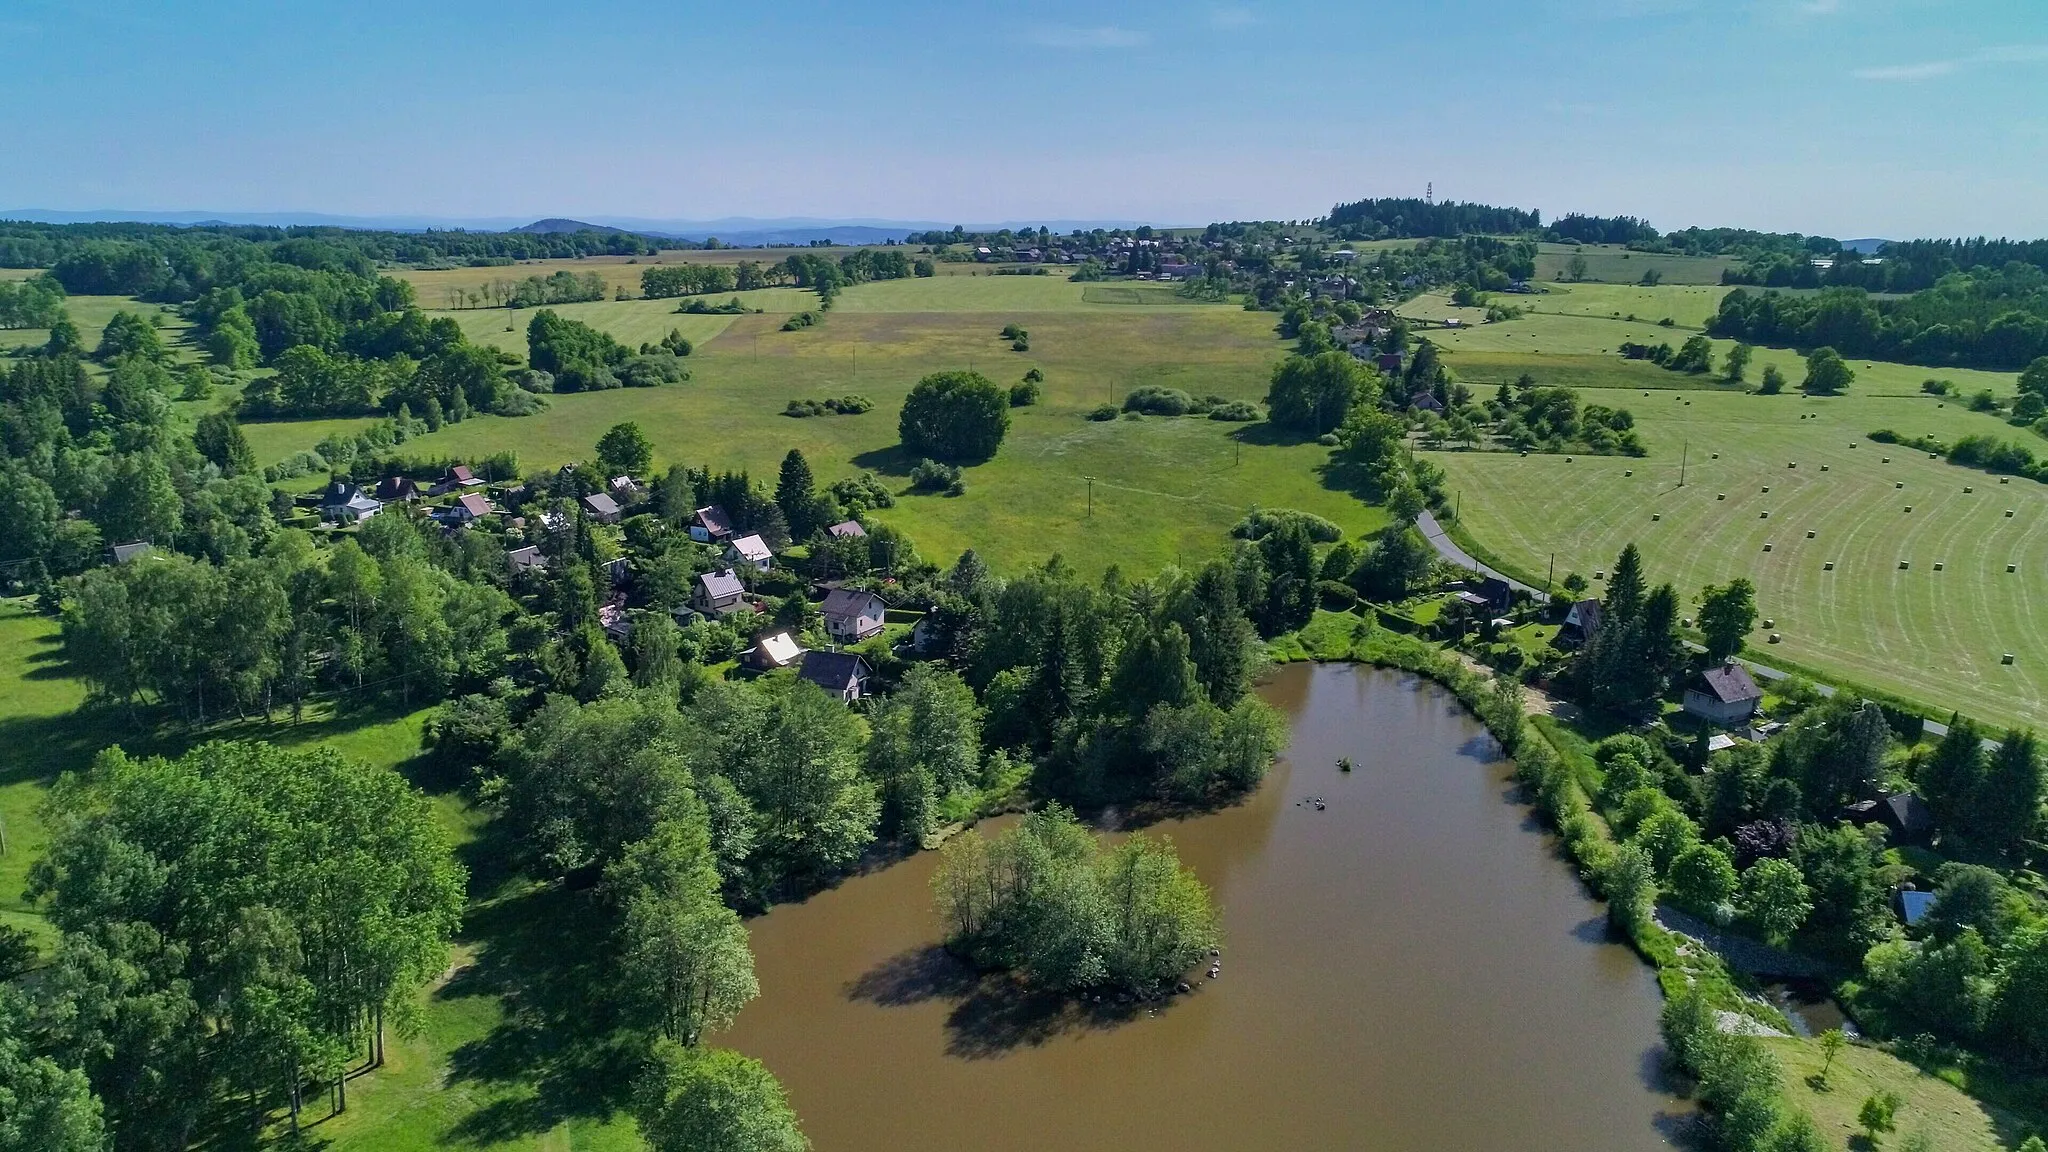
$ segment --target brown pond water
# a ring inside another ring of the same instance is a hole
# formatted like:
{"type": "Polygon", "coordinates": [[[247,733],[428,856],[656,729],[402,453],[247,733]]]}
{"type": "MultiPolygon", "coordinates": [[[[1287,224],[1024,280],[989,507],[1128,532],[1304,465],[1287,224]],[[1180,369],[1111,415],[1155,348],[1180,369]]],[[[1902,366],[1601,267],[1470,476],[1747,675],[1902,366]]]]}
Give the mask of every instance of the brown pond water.
{"type": "Polygon", "coordinates": [[[1259,792],[1238,808],[1161,826],[1221,904],[1226,939],[1222,977],[1155,1009],[1098,1016],[990,991],[940,954],[929,884],[936,854],[924,854],[750,922],[762,994],[717,1041],[762,1059],[781,1079],[818,1152],[960,1148],[1126,1150],[1352,1149],[1421,1152],[1506,1149],[1632,1152],[1666,1146],[1662,1133],[1681,1105],[1655,1086],[1657,993],[1650,971],[1603,934],[1604,918],[1517,803],[1493,742],[1444,690],[1404,676],[1348,666],[1284,667],[1261,693],[1290,717],[1291,745],[1259,792]]]}

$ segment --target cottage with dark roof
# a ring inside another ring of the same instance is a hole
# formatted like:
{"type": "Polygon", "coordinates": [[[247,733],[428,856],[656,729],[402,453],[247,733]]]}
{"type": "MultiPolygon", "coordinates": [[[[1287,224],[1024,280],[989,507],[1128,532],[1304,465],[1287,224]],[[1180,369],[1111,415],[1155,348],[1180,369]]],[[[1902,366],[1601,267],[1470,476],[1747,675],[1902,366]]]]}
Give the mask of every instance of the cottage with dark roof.
{"type": "Polygon", "coordinates": [[[379,482],[375,490],[375,498],[386,503],[399,502],[410,502],[420,498],[419,485],[408,476],[399,475],[386,477],[379,482]]]}
{"type": "Polygon", "coordinates": [[[844,652],[812,651],[804,654],[798,677],[814,684],[848,704],[856,702],[866,694],[871,671],[865,660],[856,653],[844,652]]]}
{"type": "Polygon", "coordinates": [[[1759,709],[1763,695],[1745,667],[1731,660],[1700,675],[1684,692],[1683,707],[1686,712],[1715,724],[1732,726],[1748,719],[1759,709]]]}
{"type": "Polygon", "coordinates": [[[821,609],[828,635],[840,643],[854,643],[880,633],[883,629],[886,616],[886,603],[875,593],[863,590],[835,589],[827,595],[821,609]]]}
{"type": "Polygon", "coordinates": [[[383,507],[380,502],[364,494],[355,483],[335,479],[328,487],[322,497],[320,508],[324,517],[335,522],[359,521],[375,515],[383,507]]]}
{"type": "Polygon", "coordinates": [[[698,576],[691,598],[690,606],[699,613],[708,616],[725,616],[744,606],[745,589],[738,576],[729,569],[721,572],[706,573],[698,576]]]}
{"type": "Polygon", "coordinates": [[[1557,642],[1564,647],[1581,646],[1590,642],[1599,625],[1603,609],[1599,600],[1585,599],[1573,603],[1557,635],[1557,642]]]}
{"type": "Polygon", "coordinates": [[[545,571],[548,562],[537,545],[527,545],[509,550],[506,554],[509,572],[515,576],[527,571],[545,571]]]}
{"type": "Polygon", "coordinates": [[[714,505],[695,509],[688,531],[692,540],[701,543],[719,543],[730,539],[735,533],[731,519],[722,506],[714,505]]]}
{"type": "Polygon", "coordinates": [[[620,517],[621,511],[620,506],[608,495],[601,492],[583,497],[582,503],[587,513],[602,523],[615,523],[620,517]]]}

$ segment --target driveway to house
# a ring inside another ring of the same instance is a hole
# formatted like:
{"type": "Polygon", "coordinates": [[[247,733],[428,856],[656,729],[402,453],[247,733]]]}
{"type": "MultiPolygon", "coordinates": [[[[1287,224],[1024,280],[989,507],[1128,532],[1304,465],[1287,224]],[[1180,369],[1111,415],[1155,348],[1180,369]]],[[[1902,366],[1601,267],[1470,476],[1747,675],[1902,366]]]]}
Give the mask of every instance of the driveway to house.
{"type": "Polygon", "coordinates": [[[1450,538],[1431,512],[1424,510],[1418,518],[1417,526],[1442,559],[1458,566],[1478,572],[1482,575],[1503,580],[1512,588],[1530,594],[1536,601],[1547,603],[1550,598],[1547,593],[1516,580],[1485,565],[1466,552],[1450,538]]]}

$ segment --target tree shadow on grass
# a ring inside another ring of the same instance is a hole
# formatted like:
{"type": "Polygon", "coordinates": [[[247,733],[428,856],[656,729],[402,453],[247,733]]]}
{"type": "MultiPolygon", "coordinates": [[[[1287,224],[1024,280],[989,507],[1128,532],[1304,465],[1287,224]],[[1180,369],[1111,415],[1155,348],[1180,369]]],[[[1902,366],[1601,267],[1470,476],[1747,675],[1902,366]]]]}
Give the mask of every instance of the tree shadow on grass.
{"type": "Polygon", "coordinates": [[[1163,1010],[1177,998],[1146,1000],[1106,995],[1099,998],[1033,988],[1004,973],[982,973],[935,944],[896,955],[846,985],[846,997],[886,1007],[904,1007],[941,999],[953,1005],[946,1019],[947,1055],[966,1060],[998,1058],[1020,1048],[1037,1047],[1061,1036],[1115,1028],[1132,1021],[1148,1011],[1163,1010]]]}
{"type": "Polygon", "coordinates": [[[1315,443],[1317,436],[1285,428],[1268,421],[1260,421],[1241,425],[1229,433],[1229,439],[1248,445],[1286,447],[1315,443]]]}
{"type": "Polygon", "coordinates": [[[909,452],[899,443],[884,448],[874,449],[854,455],[851,461],[856,467],[890,477],[907,477],[919,462],[921,458],[909,452]]]}
{"type": "Polygon", "coordinates": [[[435,995],[439,999],[497,997],[507,1015],[488,1035],[459,1046],[450,1056],[447,1083],[492,1088],[505,1093],[458,1121],[450,1134],[464,1143],[491,1144],[546,1132],[574,1118],[607,1119],[622,1110],[646,1051],[642,1034],[631,1028],[614,995],[609,923],[592,893],[553,886],[536,888],[473,908],[465,924],[465,938],[477,945],[477,960],[457,972],[435,995]]]}

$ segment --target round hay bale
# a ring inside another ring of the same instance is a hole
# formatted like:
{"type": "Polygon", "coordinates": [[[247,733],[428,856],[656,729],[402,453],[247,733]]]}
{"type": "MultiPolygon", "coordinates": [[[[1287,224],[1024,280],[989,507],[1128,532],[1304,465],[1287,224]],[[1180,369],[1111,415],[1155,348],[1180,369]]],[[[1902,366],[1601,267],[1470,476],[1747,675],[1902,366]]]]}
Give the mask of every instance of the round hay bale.
{"type": "Polygon", "coordinates": [[[1824,562],[1823,571],[1833,571],[1835,566],[1833,561],[1824,562]]]}
{"type": "Polygon", "coordinates": [[[1764,485],[1761,490],[1762,492],[1767,494],[1770,490],[1770,486],[1764,485]]]}
{"type": "Polygon", "coordinates": [[[1775,619],[1766,618],[1762,623],[1762,627],[1767,630],[1775,628],[1775,619]]]}
{"type": "Polygon", "coordinates": [[[1944,562],[1938,561],[1933,563],[1933,570],[1939,572],[1944,570],[1944,562]]]}
{"type": "Polygon", "coordinates": [[[1716,499],[1721,501],[1725,501],[1726,497],[1726,493],[1718,493],[1716,499]]]}
{"type": "Polygon", "coordinates": [[[1905,513],[1911,514],[1913,507],[1909,505],[1904,508],[1905,513]]]}
{"type": "Polygon", "coordinates": [[[1898,564],[1898,570],[1909,570],[1909,561],[1905,560],[1900,560],[1898,564]]]}
{"type": "Polygon", "coordinates": [[[1826,472],[1830,471],[1830,466],[1825,464],[1820,466],[1820,472],[1826,472]]]}
{"type": "Polygon", "coordinates": [[[2001,665],[2013,665],[2015,662],[2015,654],[2011,653],[2003,653],[2001,659],[2001,665]]]}
{"type": "Polygon", "coordinates": [[[2006,572],[2009,574],[2017,572],[2017,565],[2013,563],[2008,563],[2006,566],[2006,572]]]}
{"type": "Polygon", "coordinates": [[[1654,523],[1655,522],[1661,521],[1661,514],[1657,513],[1653,513],[1652,519],[1654,523]]]}
{"type": "Polygon", "coordinates": [[[1817,534],[1814,530],[1808,530],[1805,535],[1805,539],[1815,539],[1817,534]]]}
{"type": "Polygon", "coordinates": [[[1780,634],[1774,632],[1769,635],[1768,643],[1772,644],[1776,644],[1780,643],[1782,638],[1780,634]]]}
{"type": "Polygon", "coordinates": [[[1966,485],[1964,488],[1964,494],[1974,494],[1974,487],[1966,485]]]}
{"type": "Polygon", "coordinates": [[[1767,553],[1773,551],[1773,544],[1767,541],[1763,546],[1762,550],[1767,553]]]}
{"type": "Polygon", "coordinates": [[[1760,519],[1768,519],[1770,514],[1769,511],[1762,511],[1760,514],[1760,519]]]}

